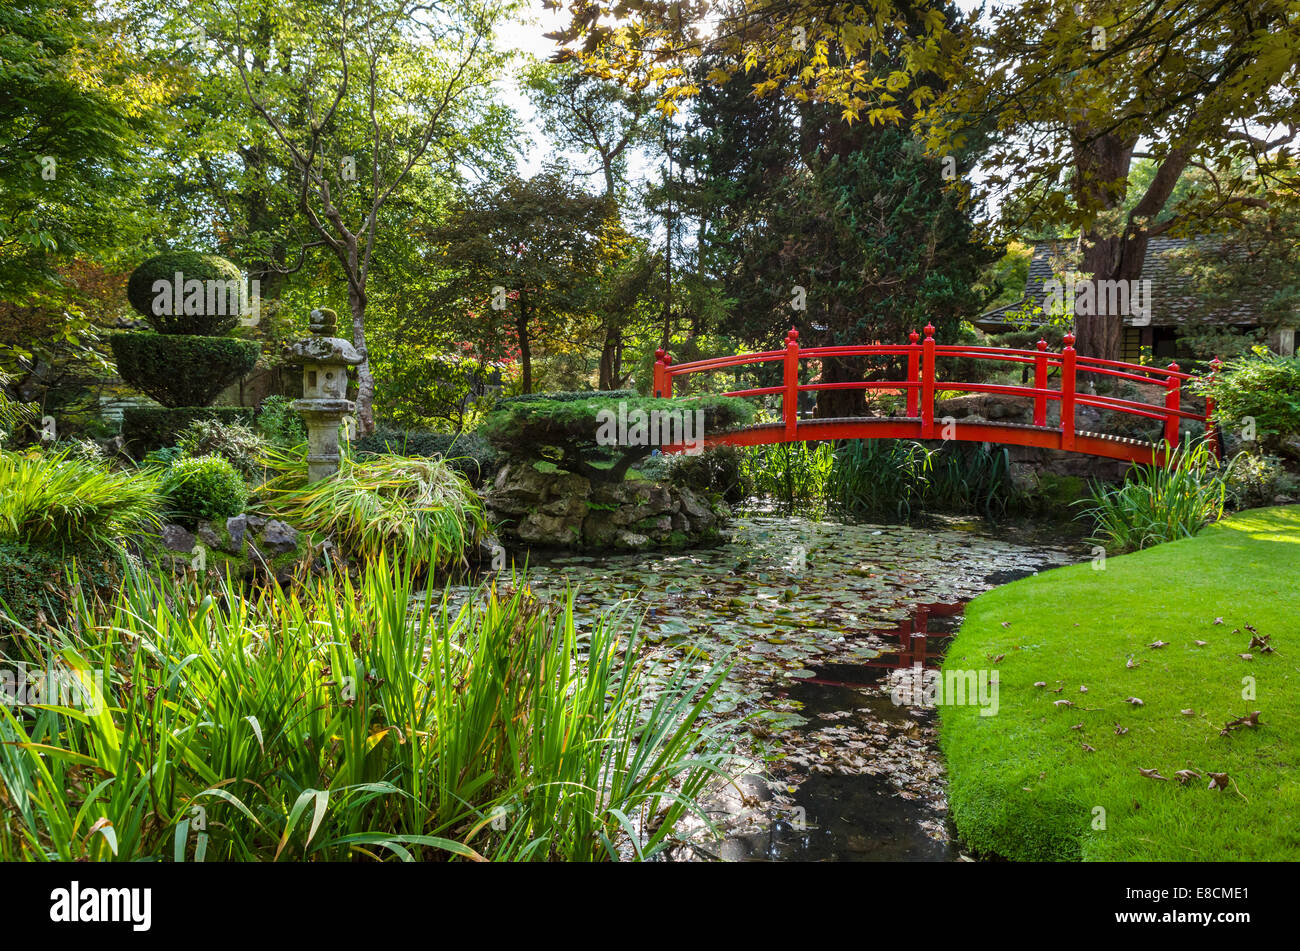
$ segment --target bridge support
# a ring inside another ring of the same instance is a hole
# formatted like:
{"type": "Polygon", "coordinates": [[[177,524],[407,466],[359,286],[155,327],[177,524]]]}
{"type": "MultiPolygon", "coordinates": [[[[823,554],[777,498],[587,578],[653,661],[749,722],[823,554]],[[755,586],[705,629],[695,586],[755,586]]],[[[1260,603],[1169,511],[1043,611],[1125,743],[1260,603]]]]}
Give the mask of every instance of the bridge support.
{"type": "Polygon", "coordinates": [[[922,347],[921,386],[920,403],[921,432],[924,439],[933,439],[935,435],[934,408],[935,378],[935,344],[934,336],[935,328],[928,322],[924,329],[925,338],[922,347]]]}
{"type": "Polygon", "coordinates": [[[1073,333],[1067,333],[1064,337],[1064,347],[1062,353],[1061,394],[1060,402],[1061,428],[1061,450],[1073,450],[1075,441],[1076,362],[1077,356],[1073,345],[1076,339],[1073,333]]]}

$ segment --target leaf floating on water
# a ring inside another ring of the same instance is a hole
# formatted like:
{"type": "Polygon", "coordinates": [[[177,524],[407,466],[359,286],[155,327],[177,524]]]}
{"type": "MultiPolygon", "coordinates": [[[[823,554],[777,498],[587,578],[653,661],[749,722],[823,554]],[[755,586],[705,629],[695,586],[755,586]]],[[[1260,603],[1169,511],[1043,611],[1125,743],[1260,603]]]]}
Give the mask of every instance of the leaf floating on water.
{"type": "Polygon", "coordinates": [[[1163,781],[1167,781],[1167,777],[1162,776],[1157,769],[1149,769],[1139,768],[1139,773],[1143,776],[1149,778],[1163,781]]]}

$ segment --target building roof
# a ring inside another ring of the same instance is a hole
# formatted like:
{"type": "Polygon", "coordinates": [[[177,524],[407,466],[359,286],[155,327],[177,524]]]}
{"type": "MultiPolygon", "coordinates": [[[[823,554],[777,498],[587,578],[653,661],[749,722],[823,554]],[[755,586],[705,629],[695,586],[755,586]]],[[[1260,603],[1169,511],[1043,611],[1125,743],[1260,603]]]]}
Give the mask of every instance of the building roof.
{"type": "MultiPolygon", "coordinates": [[[[1203,237],[1181,238],[1155,237],[1149,240],[1141,280],[1150,280],[1150,321],[1124,316],[1125,326],[1176,326],[1192,321],[1232,326],[1257,326],[1266,303],[1273,297],[1274,289],[1256,284],[1207,313],[1204,296],[1196,291],[1189,276],[1174,265],[1176,253],[1194,243],[1213,242],[1215,238],[1203,237]]],[[[975,320],[976,325],[995,325],[1017,322],[1011,315],[1025,305],[1041,306],[1047,295],[1043,286],[1054,277],[1059,280],[1064,271],[1079,266],[1078,239],[1064,238],[1034,242],[1024,296],[1019,301],[988,311],[975,320]]],[[[1239,247],[1230,252],[1245,257],[1245,251],[1239,247]]]]}

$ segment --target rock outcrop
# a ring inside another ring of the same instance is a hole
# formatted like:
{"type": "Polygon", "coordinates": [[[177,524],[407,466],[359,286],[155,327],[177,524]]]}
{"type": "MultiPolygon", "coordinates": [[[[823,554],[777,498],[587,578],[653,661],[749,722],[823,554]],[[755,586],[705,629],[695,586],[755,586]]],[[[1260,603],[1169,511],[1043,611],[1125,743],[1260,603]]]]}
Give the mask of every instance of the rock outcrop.
{"type": "Polygon", "coordinates": [[[204,571],[229,572],[233,578],[273,577],[282,583],[291,580],[297,570],[307,563],[316,561],[322,550],[310,537],[285,522],[246,513],[223,520],[218,519],[200,523],[193,532],[179,525],[165,524],[161,531],[161,548],[169,555],[174,568],[190,567],[204,571]]]}
{"type": "Polygon", "coordinates": [[[635,478],[619,482],[597,482],[541,464],[513,463],[502,469],[485,499],[489,516],[499,523],[504,540],[532,547],[629,550],[696,547],[716,540],[730,513],[726,506],[684,487],[635,478]]]}

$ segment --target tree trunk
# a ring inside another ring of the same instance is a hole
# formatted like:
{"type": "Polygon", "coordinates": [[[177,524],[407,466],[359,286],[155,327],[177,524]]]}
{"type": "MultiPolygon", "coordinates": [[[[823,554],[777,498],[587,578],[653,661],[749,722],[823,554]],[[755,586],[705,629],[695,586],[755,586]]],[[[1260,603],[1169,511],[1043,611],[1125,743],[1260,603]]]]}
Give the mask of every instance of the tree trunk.
{"type": "MultiPolygon", "coordinates": [[[[357,399],[356,403],[357,435],[362,436],[372,433],[375,427],[373,406],[374,398],[374,381],[368,356],[357,368],[357,399]]],[[[349,284],[349,303],[352,319],[352,342],[357,349],[366,352],[365,320],[366,296],[363,290],[358,290],[349,284]]]]}
{"type": "MultiPolygon", "coordinates": [[[[817,401],[814,416],[819,419],[863,416],[865,407],[864,391],[860,389],[817,390],[817,401]]],[[[821,383],[837,383],[863,380],[863,371],[849,360],[838,358],[827,358],[822,360],[822,371],[820,377],[821,383]]]]}
{"type": "Polygon", "coordinates": [[[619,331],[612,321],[606,324],[599,366],[599,375],[598,390],[612,390],[617,389],[618,368],[616,365],[619,346],[619,331]]]}

